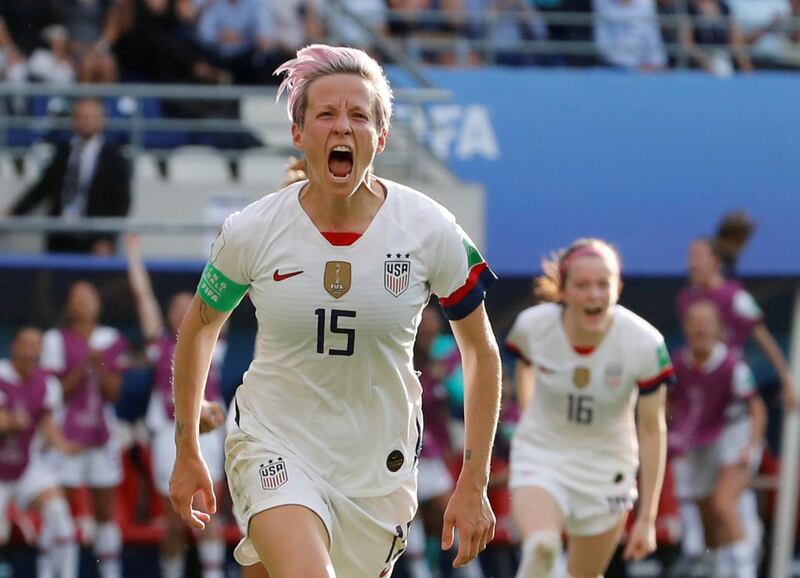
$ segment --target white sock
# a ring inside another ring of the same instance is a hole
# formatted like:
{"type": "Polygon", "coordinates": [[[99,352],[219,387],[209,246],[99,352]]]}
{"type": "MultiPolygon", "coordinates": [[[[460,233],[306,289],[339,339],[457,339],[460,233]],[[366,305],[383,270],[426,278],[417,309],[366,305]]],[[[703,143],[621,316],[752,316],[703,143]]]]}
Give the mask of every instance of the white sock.
{"type": "Polygon", "coordinates": [[[701,519],[697,505],[693,502],[689,501],[685,501],[680,504],[680,514],[682,529],[681,552],[688,557],[699,557],[705,552],[705,543],[704,532],[701,519]]]}
{"type": "Polygon", "coordinates": [[[185,555],[179,554],[169,558],[162,556],[160,560],[161,578],[183,578],[185,567],[185,555]]]}
{"type": "Polygon", "coordinates": [[[739,542],[734,543],[730,545],[730,552],[732,560],[733,578],[757,578],[757,561],[754,555],[752,545],[747,538],[739,542]]]}
{"type": "Polygon", "coordinates": [[[37,576],[41,578],[56,576],[60,578],[76,578],[78,573],[78,548],[75,538],[75,529],[68,504],[64,498],[58,497],[47,500],[42,506],[43,527],[39,537],[40,560],[37,564],[37,576]]]}
{"type": "Polygon", "coordinates": [[[226,550],[224,541],[220,539],[206,540],[199,541],[197,545],[198,553],[202,569],[202,574],[203,578],[224,578],[224,567],[226,550]]]}
{"type": "Polygon", "coordinates": [[[411,525],[408,535],[407,546],[404,556],[408,562],[409,572],[411,578],[433,578],[433,574],[427,560],[426,553],[426,539],[424,526],[419,518],[415,518],[411,525]]]}
{"type": "Polygon", "coordinates": [[[522,549],[522,559],[517,573],[516,578],[550,578],[562,549],[561,536],[555,532],[537,532],[532,534],[524,541],[522,549]]]}
{"type": "Polygon", "coordinates": [[[731,578],[733,570],[733,562],[730,544],[711,550],[712,562],[712,576],[715,578],[731,578]]]}
{"type": "Polygon", "coordinates": [[[122,574],[121,569],[121,561],[120,556],[122,545],[121,534],[116,522],[104,522],[97,526],[95,538],[95,554],[99,560],[98,565],[100,578],[121,578],[122,574]]]}
{"type": "Polygon", "coordinates": [[[747,488],[740,497],[737,509],[743,524],[747,541],[751,548],[753,557],[757,562],[761,560],[762,550],[763,524],[758,511],[758,505],[755,493],[751,488],[747,488]]]}

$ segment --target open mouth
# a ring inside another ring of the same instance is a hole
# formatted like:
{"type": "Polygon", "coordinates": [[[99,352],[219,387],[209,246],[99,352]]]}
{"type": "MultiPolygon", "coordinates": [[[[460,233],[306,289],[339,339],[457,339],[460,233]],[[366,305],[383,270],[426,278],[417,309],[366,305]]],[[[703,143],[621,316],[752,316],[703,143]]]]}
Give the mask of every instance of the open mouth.
{"type": "Polygon", "coordinates": [[[346,180],[352,171],[353,167],[353,153],[351,148],[347,146],[341,145],[333,148],[329,154],[328,163],[329,173],[337,180],[346,180]]]}
{"type": "Polygon", "coordinates": [[[594,319],[598,318],[602,316],[604,312],[604,308],[601,306],[591,308],[584,308],[584,312],[587,317],[594,319]]]}

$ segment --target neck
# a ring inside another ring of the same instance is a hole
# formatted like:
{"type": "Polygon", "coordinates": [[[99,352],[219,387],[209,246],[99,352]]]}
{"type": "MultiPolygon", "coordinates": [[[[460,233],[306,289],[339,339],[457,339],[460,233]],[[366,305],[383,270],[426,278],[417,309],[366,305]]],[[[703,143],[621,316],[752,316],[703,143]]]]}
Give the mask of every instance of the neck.
{"type": "Polygon", "coordinates": [[[576,319],[569,307],[565,307],[563,314],[563,325],[567,336],[571,344],[576,347],[596,347],[604,338],[611,323],[607,323],[603,330],[596,332],[588,332],[582,329],[576,319]]]}
{"type": "Polygon", "coordinates": [[[27,366],[19,364],[12,359],[11,362],[11,366],[20,377],[24,381],[26,381],[33,375],[27,370],[27,366]]]}
{"type": "Polygon", "coordinates": [[[701,288],[706,289],[714,289],[720,287],[724,282],[724,278],[720,272],[717,272],[710,275],[702,281],[697,283],[696,285],[701,288]]]}
{"type": "Polygon", "coordinates": [[[70,323],[70,327],[74,333],[76,333],[78,336],[87,341],[91,335],[96,326],[96,322],[87,320],[74,320],[70,323]]]}
{"type": "Polygon", "coordinates": [[[320,231],[331,232],[344,232],[363,233],[367,228],[385,199],[383,187],[378,183],[376,179],[368,177],[352,194],[344,196],[329,193],[311,180],[307,186],[300,194],[300,204],[320,231]]]}
{"type": "Polygon", "coordinates": [[[693,362],[698,366],[704,364],[711,356],[714,347],[708,348],[702,347],[700,348],[696,348],[691,350],[691,354],[693,362]]]}

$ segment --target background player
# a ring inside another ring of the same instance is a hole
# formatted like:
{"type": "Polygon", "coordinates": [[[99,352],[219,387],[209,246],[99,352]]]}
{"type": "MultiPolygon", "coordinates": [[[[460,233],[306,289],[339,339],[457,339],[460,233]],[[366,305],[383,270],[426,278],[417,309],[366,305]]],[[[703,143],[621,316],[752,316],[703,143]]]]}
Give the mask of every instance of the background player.
{"type": "Polygon", "coordinates": [[[116,487],[122,479],[121,459],[113,404],[120,392],[127,344],[116,329],[98,324],[101,311],[101,301],[95,286],[85,281],[78,281],[70,287],[65,312],[67,323],[64,328],[47,330],[43,342],[42,367],[58,375],[62,385],[65,404],[61,425],[65,437],[83,448],[79,454],[58,456],[56,465],[62,485],[72,503],[76,489],[82,486],[90,487],[94,518],[97,525],[94,531],[94,549],[99,561],[100,578],[119,578],[121,574],[120,554],[122,546],[120,530],[113,516],[113,502],[116,487]]]}
{"type": "MultiPolygon", "coordinates": [[[[129,235],[124,238],[128,261],[128,278],[135,302],[141,330],[147,345],[147,356],[154,370],[154,381],[145,421],[151,433],[151,453],[154,484],[162,499],[166,516],[166,528],[161,544],[161,578],[181,578],[185,567],[186,526],[169,503],[169,479],[175,458],[174,438],[175,434],[174,409],[172,398],[172,365],[179,326],[193,296],[186,292],[178,293],[170,299],[166,326],[148,274],[143,262],[139,236],[129,235]]],[[[198,551],[204,578],[222,578],[224,570],[225,548],[221,524],[212,520],[202,533],[197,533],[198,551]]],[[[220,341],[215,349],[205,390],[204,412],[220,425],[224,420],[220,387],[221,370],[226,348],[225,341],[220,341]]],[[[219,428],[200,436],[201,450],[214,482],[218,485],[224,481],[224,429],[219,428]]]]}
{"type": "Polygon", "coordinates": [[[716,551],[713,576],[733,576],[737,578],[755,578],[757,574],[757,561],[747,540],[738,509],[741,494],[748,486],[760,460],[766,421],[766,409],[755,388],[754,377],[738,352],[729,348],[721,341],[722,326],[716,306],[711,301],[699,301],[689,306],[684,319],[684,330],[688,346],[675,357],[677,383],[670,396],[670,407],[673,418],[670,428],[670,446],[679,456],[673,461],[677,498],[698,502],[707,546],[716,551]]]}
{"type": "Polygon", "coordinates": [[[61,405],[61,386],[56,378],[41,370],[39,366],[42,344],[42,331],[32,327],[22,327],[15,335],[11,343],[10,359],[0,361],[0,477],[0,543],[5,543],[9,536],[8,504],[13,501],[21,511],[31,507],[42,514],[42,527],[38,537],[37,578],[76,578],[78,574],[78,547],[75,540],[75,530],[69,508],[52,470],[45,462],[41,453],[43,441],[67,454],[77,453],[81,448],[65,439],[52,417],[61,405]]]}
{"type": "Polygon", "coordinates": [[[655,549],[655,519],[664,470],[666,446],[663,385],[671,380],[673,371],[662,336],[645,321],[617,303],[621,288],[619,255],[605,242],[597,239],[580,239],[559,253],[556,261],[545,263],[546,275],[538,280],[538,296],[557,303],[540,304],[519,314],[507,338],[510,351],[518,355],[517,382],[525,412],[513,437],[510,483],[514,516],[524,542],[518,578],[545,578],[551,575],[561,548],[562,529],[568,533],[567,574],[573,578],[594,578],[603,573],[619,541],[626,518],[637,496],[637,469],[641,459],[641,497],[638,512],[625,549],[625,558],[641,559],[655,549]]]}

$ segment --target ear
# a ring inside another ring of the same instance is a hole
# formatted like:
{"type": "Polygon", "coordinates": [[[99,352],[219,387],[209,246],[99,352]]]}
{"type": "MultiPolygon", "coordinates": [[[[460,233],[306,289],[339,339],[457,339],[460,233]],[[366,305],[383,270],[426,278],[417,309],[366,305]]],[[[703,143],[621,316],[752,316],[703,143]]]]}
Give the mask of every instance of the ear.
{"type": "Polygon", "coordinates": [[[388,137],[388,131],[384,129],[378,135],[378,141],[376,149],[376,154],[381,154],[385,148],[386,144],[386,141],[388,137]]]}
{"type": "Polygon", "coordinates": [[[303,151],[302,136],[302,131],[297,123],[292,123],[291,127],[291,131],[293,143],[296,149],[303,151]]]}

